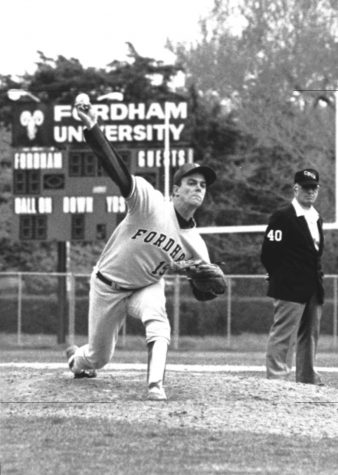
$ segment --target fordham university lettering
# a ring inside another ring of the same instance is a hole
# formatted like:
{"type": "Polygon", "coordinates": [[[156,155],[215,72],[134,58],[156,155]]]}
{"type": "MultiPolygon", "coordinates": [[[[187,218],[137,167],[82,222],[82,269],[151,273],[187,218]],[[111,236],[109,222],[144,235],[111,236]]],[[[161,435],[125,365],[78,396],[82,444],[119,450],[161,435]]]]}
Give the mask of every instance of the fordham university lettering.
{"type": "MultiPolygon", "coordinates": [[[[93,104],[98,117],[104,125],[100,127],[110,142],[122,142],[126,143],[141,142],[164,142],[166,126],[165,121],[168,117],[168,125],[171,141],[176,142],[182,140],[183,132],[185,128],[185,122],[188,116],[187,102],[167,102],[162,104],[157,102],[153,103],[129,103],[93,104]]],[[[76,110],[70,105],[54,105],[53,122],[53,141],[58,144],[65,143],[78,143],[83,142],[83,127],[78,124],[79,120],[76,110]]]]}
{"type": "Polygon", "coordinates": [[[169,237],[162,233],[159,233],[155,231],[150,231],[146,229],[138,229],[131,239],[140,239],[149,244],[150,243],[154,246],[158,247],[169,254],[171,258],[177,261],[185,260],[185,253],[181,252],[182,248],[180,244],[176,243],[174,239],[169,237]]]}

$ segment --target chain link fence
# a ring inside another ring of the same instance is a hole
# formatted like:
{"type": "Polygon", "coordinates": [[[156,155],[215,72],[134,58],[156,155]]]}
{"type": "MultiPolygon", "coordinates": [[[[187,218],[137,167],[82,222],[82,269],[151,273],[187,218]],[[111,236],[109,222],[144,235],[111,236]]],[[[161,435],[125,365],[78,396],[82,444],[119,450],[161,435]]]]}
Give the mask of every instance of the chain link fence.
{"type": "MultiPolygon", "coordinates": [[[[88,335],[88,299],[90,274],[62,273],[2,272],[0,276],[0,331],[6,333],[17,333],[17,344],[21,344],[23,334],[56,334],[59,342],[73,343],[76,335],[88,335]]],[[[272,300],[266,296],[267,284],[264,275],[227,275],[227,290],[225,294],[210,302],[199,302],[193,297],[189,283],[185,277],[176,275],[166,277],[167,310],[172,329],[173,348],[178,349],[180,336],[219,336],[226,337],[229,346],[232,334],[249,333],[267,334],[272,322],[272,300]]],[[[320,332],[332,336],[334,348],[337,346],[338,318],[337,313],[338,287],[338,275],[325,275],[324,280],[326,296],[320,332]]],[[[142,322],[128,317],[121,331],[121,346],[127,334],[143,334],[142,322]]]]}

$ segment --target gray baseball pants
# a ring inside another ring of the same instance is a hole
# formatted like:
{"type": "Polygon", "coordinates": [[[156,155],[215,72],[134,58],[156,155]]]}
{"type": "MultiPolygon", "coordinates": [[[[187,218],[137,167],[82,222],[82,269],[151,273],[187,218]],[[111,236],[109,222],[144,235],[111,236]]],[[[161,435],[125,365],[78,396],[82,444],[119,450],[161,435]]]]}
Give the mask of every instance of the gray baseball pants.
{"type": "Polygon", "coordinates": [[[296,381],[301,383],[320,384],[320,377],[314,368],[318,340],[320,328],[320,321],[322,313],[322,305],[318,303],[316,294],[314,294],[306,304],[274,299],[274,320],[269,333],[266,356],[266,363],[267,377],[270,379],[289,379],[292,368],[294,351],[296,348],[296,381]]]}
{"type": "Polygon", "coordinates": [[[168,345],[170,341],[170,326],[165,307],[164,279],[140,290],[127,292],[115,291],[111,289],[104,283],[97,279],[94,272],[91,277],[89,312],[89,343],[77,349],[74,361],[73,372],[89,369],[99,369],[109,362],[113,355],[118,338],[120,328],[128,315],[141,320],[144,325],[147,343],[162,340],[168,345]]]}

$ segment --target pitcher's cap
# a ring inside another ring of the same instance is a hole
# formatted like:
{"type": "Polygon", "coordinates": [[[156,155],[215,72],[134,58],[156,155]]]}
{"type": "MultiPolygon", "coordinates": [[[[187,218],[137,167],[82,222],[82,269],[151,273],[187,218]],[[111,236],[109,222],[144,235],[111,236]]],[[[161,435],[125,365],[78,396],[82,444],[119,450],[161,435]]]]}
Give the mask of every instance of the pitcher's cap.
{"type": "Polygon", "coordinates": [[[216,174],[212,168],[206,166],[202,166],[197,163],[186,163],[179,168],[175,173],[173,178],[173,182],[175,185],[179,184],[182,178],[186,176],[190,175],[194,173],[199,173],[203,175],[206,181],[207,186],[211,185],[216,179],[216,174]]]}

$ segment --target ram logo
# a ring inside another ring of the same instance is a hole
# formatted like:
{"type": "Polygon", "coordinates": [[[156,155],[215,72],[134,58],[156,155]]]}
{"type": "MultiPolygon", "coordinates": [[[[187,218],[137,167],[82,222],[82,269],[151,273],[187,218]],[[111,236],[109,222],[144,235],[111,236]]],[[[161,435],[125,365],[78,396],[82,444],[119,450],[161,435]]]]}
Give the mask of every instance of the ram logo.
{"type": "Polygon", "coordinates": [[[26,127],[29,140],[34,140],[36,137],[38,129],[39,125],[40,127],[44,121],[44,115],[42,111],[40,110],[36,110],[32,112],[26,110],[21,113],[20,118],[20,124],[25,127],[26,127]]]}

